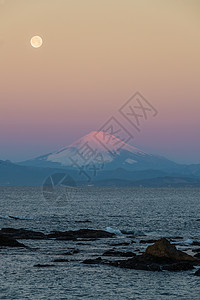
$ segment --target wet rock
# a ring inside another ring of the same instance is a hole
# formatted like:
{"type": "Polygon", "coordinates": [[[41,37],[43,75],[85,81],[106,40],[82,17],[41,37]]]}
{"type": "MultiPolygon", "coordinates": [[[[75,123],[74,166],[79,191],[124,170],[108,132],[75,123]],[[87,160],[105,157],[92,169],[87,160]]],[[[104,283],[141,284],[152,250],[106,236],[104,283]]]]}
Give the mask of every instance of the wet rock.
{"type": "Polygon", "coordinates": [[[95,241],[99,239],[97,238],[76,238],[76,241],[88,242],[89,241],[95,241]]]}
{"type": "Polygon", "coordinates": [[[158,260],[151,256],[146,256],[143,254],[135,257],[119,263],[119,266],[122,268],[134,269],[139,270],[158,271],[166,270],[171,271],[181,271],[193,269],[193,263],[191,262],[177,262],[163,261],[159,259],[158,260]]]}
{"type": "MultiPolygon", "coordinates": [[[[131,243],[129,242],[123,242],[121,243],[113,243],[109,245],[114,246],[127,246],[131,244],[132,243],[133,243],[132,241],[131,243]]],[[[134,243],[135,243],[136,242],[134,242],[134,243]]]]}
{"type": "Polygon", "coordinates": [[[48,264],[37,264],[33,266],[36,267],[41,268],[46,267],[53,267],[56,265],[48,264]]]}
{"type": "Polygon", "coordinates": [[[140,243],[143,244],[147,244],[150,243],[148,244],[154,243],[157,241],[154,239],[150,239],[148,240],[140,240],[140,243]]]}
{"type": "MultiPolygon", "coordinates": [[[[135,239],[136,238],[135,235],[129,234],[127,234],[126,237],[131,239],[135,239]]],[[[122,231],[122,233],[123,233],[123,232],[122,231]]]]}
{"type": "Polygon", "coordinates": [[[56,259],[51,262],[69,262],[69,260],[68,259],[64,259],[60,258],[61,259],[56,259]]]}
{"type": "Polygon", "coordinates": [[[184,238],[180,236],[175,236],[177,237],[172,237],[169,239],[176,240],[180,240],[184,238]]]}
{"type": "Polygon", "coordinates": [[[50,238],[54,238],[60,240],[77,240],[78,238],[87,239],[107,238],[110,238],[114,236],[116,234],[102,230],[84,229],[79,229],[81,230],[71,231],[64,231],[66,232],[55,231],[47,235],[49,239],[50,238]]]}
{"type": "Polygon", "coordinates": [[[83,229],[72,231],[63,231],[65,232],[58,231],[54,231],[49,234],[45,234],[41,232],[34,231],[20,228],[21,229],[8,228],[4,228],[0,230],[0,233],[5,234],[10,237],[17,239],[37,239],[35,240],[43,239],[41,240],[47,239],[68,240],[76,241],[78,239],[94,240],[100,238],[110,238],[114,236],[115,234],[103,230],[83,229]]]}
{"type": "Polygon", "coordinates": [[[185,271],[193,269],[193,265],[191,263],[185,262],[181,262],[179,263],[175,263],[163,266],[162,269],[165,270],[176,272],[179,271],[185,271]]]}
{"type": "Polygon", "coordinates": [[[103,262],[102,258],[100,257],[98,257],[94,259],[87,259],[82,262],[84,264],[102,264],[103,262]]]}
{"type": "Polygon", "coordinates": [[[193,274],[196,276],[200,276],[200,269],[198,270],[193,274]]]}
{"type": "Polygon", "coordinates": [[[192,253],[193,252],[197,253],[200,252],[200,248],[196,248],[198,249],[192,249],[192,253]]]}
{"type": "Polygon", "coordinates": [[[145,255],[150,255],[157,258],[168,259],[172,260],[173,261],[189,261],[193,262],[197,259],[181,251],[176,249],[176,247],[169,242],[166,238],[161,238],[152,245],[147,247],[146,252],[145,250],[145,255]]]}
{"type": "Polygon", "coordinates": [[[24,229],[20,228],[21,229],[8,228],[4,228],[0,230],[0,233],[6,234],[6,235],[15,239],[37,239],[35,240],[41,239],[45,239],[47,238],[45,234],[40,232],[29,230],[24,229]]]}
{"type": "Polygon", "coordinates": [[[103,256],[111,256],[126,257],[131,257],[136,256],[136,254],[132,252],[128,251],[128,252],[117,251],[113,250],[109,250],[105,252],[104,251],[103,256]]]}
{"type": "Polygon", "coordinates": [[[142,255],[137,255],[136,257],[129,259],[128,260],[119,262],[119,267],[124,268],[140,270],[157,271],[162,271],[160,264],[151,260],[149,260],[142,255]]]}
{"type": "Polygon", "coordinates": [[[195,246],[200,246],[200,242],[197,241],[193,241],[192,245],[195,246]]]}
{"type": "Polygon", "coordinates": [[[11,216],[9,214],[9,218],[16,220],[17,220],[21,219],[19,217],[11,216]]]}
{"type": "Polygon", "coordinates": [[[194,257],[200,259],[200,252],[199,252],[195,254],[194,257]]]}
{"type": "Polygon", "coordinates": [[[26,247],[25,245],[10,237],[0,233],[0,246],[13,247],[26,247]]]}
{"type": "Polygon", "coordinates": [[[78,220],[74,222],[79,223],[91,223],[91,221],[90,220],[86,220],[80,221],[82,220],[78,220]]]}

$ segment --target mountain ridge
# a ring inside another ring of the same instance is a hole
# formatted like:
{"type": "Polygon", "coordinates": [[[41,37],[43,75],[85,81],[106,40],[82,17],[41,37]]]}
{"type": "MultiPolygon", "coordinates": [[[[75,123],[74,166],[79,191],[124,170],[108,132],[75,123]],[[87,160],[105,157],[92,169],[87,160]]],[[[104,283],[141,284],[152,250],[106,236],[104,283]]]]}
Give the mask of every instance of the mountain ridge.
{"type": "MultiPolygon", "coordinates": [[[[190,176],[183,175],[177,174],[172,174],[165,172],[157,170],[129,171],[121,168],[114,170],[103,170],[98,176],[94,177],[92,181],[89,185],[100,186],[113,186],[118,187],[122,186],[149,187],[184,187],[182,186],[191,187],[200,187],[200,176],[198,177],[191,174],[190,176]]],[[[48,168],[35,167],[25,166],[21,166],[13,163],[9,161],[0,161],[0,186],[38,186],[42,187],[47,177],[53,174],[67,174],[71,176],[75,181],[78,186],[87,186],[88,182],[82,178],[77,170],[68,169],[48,168]]],[[[200,165],[199,170],[200,172],[200,165]]]]}

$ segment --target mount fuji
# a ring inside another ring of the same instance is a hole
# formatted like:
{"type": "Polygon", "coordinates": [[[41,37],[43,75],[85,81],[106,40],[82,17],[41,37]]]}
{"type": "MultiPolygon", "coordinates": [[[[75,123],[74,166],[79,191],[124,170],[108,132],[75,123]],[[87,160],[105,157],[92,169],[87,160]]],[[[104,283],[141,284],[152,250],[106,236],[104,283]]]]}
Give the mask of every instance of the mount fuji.
{"type": "Polygon", "coordinates": [[[161,156],[149,154],[128,144],[115,136],[103,131],[93,131],[82,137],[70,145],[59,150],[36,158],[31,160],[20,163],[22,165],[30,166],[77,169],[77,168],[93,164],[97,165],[99,169],[106,170],[124,169],[130,171],[140,171],[149,169],[154,170],[171,171],[176,170],[179,165],[161,156]]]}

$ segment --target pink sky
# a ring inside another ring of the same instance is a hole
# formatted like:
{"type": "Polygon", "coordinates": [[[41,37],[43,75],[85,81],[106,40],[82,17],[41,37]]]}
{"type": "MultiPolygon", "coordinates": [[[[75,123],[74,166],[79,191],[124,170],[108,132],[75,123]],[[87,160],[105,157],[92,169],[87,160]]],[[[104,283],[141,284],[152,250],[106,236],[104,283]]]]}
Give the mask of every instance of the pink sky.
{"type": "Polygon", "coordinates": [[[200,87],[199,83],[200,73],[200,6],[198,1],[172,1],[104,0],[100,1],[86,0],[76,0],[72,1],[60,0],[55,1],[41,0],[28,1],[24,0],[7,0],[4,4],[0,4],[0,142],[0,159],[9,159],[16,161],[27,159],[53,151],[71,143],[88,132],[99,129],[112,115],[116,115],[118,110],[131,95],[139,91],[148,99],[159,112],[155,118],[149,118],[142,126],[142,131],[138,134],[123,120],[124,124],[136,136],[132,144],[143,150],[162,155],[179,162],[200,163],[200,141],[199,137],[200,121],[200,87]],[[41,48],[35,49],[30,46],[30,38],[35,35],[40,35],[44,42],[41,48]]]}

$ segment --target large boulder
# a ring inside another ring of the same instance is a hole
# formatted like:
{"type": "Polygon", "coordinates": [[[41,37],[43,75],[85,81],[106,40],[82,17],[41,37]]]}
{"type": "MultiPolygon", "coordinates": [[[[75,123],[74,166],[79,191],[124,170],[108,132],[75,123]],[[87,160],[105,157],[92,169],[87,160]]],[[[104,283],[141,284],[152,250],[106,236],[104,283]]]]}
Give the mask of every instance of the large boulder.
{"type": "Polygon", "coordinates": [[[146,250],[144,255],[152,256],[159,259],[165,259],[173,261],[184,261],[193,262],[197,261],[197,259],[181,251],[176,249],[176,247],[169,242],[166,238],[161,238],[152,245],[148,246],[146,250]]]}
{"type": "Polygon", "coordinates": [[[12,247],[25,247],[25,245],[21,243],[20,243],[16,240],[5,235],[4,234],[0,234],[0,248],[1,246],[12,247]]]}

